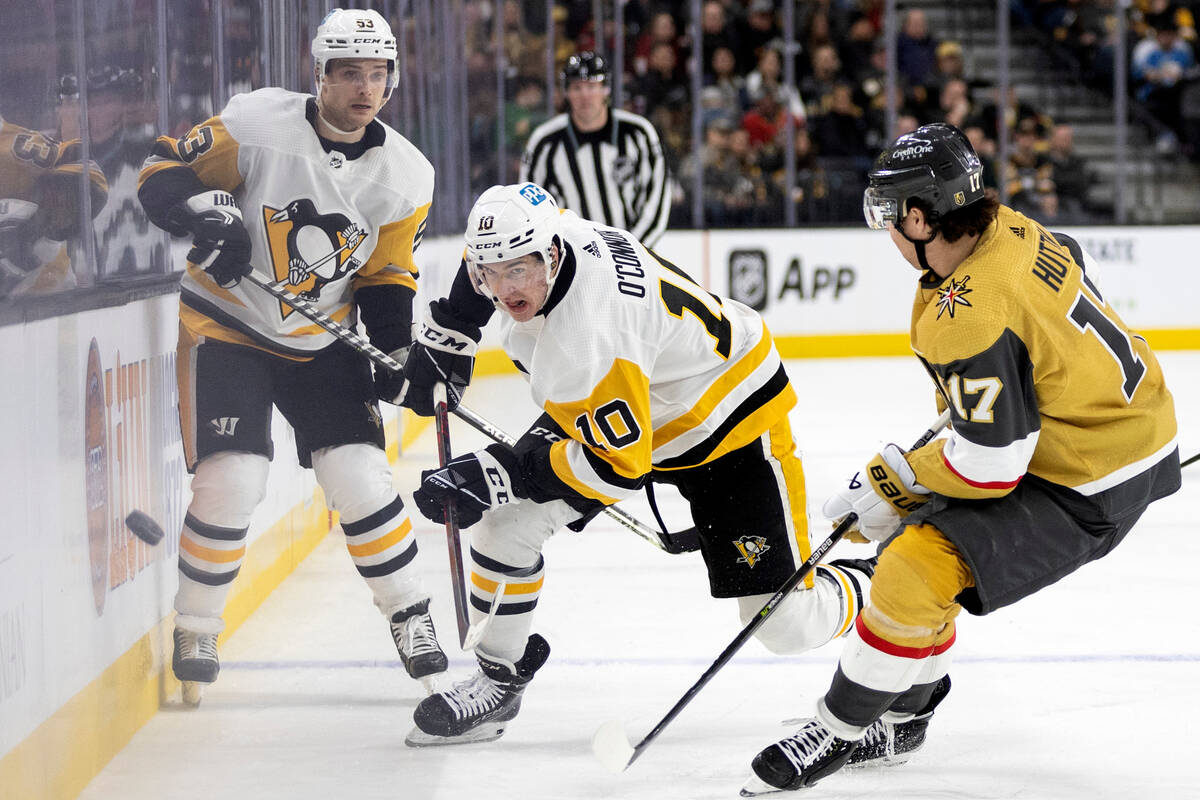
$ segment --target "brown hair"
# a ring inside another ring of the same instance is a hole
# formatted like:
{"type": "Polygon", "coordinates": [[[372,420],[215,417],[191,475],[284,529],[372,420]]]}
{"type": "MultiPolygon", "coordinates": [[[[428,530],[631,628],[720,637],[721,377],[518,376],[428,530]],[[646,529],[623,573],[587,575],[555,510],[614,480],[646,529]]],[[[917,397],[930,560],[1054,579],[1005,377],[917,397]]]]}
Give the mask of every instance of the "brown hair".
{"type": "MultiPolygon", "coordinates": [[[[999,206],[997,199],[989,192],[980,200],[966,207],[933,218],[932,222],[945,241],[951,244],[965,236],[976,236],[982,234],[996,218],[999,206]]],[[[927,218],[931,217],[931,207],[921,199],[914,197],[909,200],[908,206],[921,208],[927,218]]]]}

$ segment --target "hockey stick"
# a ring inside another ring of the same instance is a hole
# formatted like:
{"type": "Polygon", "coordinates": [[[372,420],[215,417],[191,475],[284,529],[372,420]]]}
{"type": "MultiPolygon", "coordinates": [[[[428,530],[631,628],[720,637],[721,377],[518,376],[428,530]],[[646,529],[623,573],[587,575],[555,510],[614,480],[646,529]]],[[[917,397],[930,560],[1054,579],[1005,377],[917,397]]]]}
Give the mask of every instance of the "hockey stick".
{"type": "MultiPolygon", "coordinates": [[[[823,557],[857,522],[857,515],[850,512],[824,541],[814,549],[811,555],[784,583],[766,603],[751,622],[746,625],[711,665],[647,735],[636,745],[631,745],[621,720],[614,720],[601,724],[593,738],[593,752],[605,767],[615,773],[623,772],[640,756],[649,745],[734,655],[770,616],[781,602],[801,583],[823,557]]],[[[910,449],[917,449],[933,439],[949,422],[950,413],[947,409],[910,449]]]]}
{"type": "MultiPolygon", "coordinates": [[[[449,556],[453,596],[460,644],[465,651],[469,632],[469,621],[465,583],[465,576],[461,544],[453,500],[448,498],[443,501],[443,509],[449,556]]],[[[434,386],[434,406],[439,466],[445,468],[451,457],[446,390],[444,384],[439,383],[434,386]]]]}
{"type": "Polygon", "coordinates": [[[1198,453],[1182,462],[1180,466],[1185,467],[1200,460],[1200,453],[1198,453]]]}
{"type": "MultiPolygon", "coordinates": [[[[621,509],[614,506],[604,508],[604,513],[637,535],[656,547],[669,553],[674,554],[693,551],[699,547],[695,527],[684,531],[661,533],[648,527],[621,509]]],[[[461,404],[454,410],[454,414],[480,432],[497,442],[511,448],[515,446],[516,440],[506,433],[461,404]]]]}
{"type": "MultiPolygon", "coordinates": [[[[243,278],[267,292],[354,349],[365,355],[370,359],[394,371],[402,371],[403,365],[387,354],[377,348],[365,337],[337,322],[308,302],[277,283],[267,282],[252,272],[243,278]]],[[[696,549],[689,540],[694,534],[694,529],[675,534],[666,534],[667,539],[619,508],[610,506],[604,509],[604,513],[645,540],[668,553],[681,553],[696,549]],[[676,537],[675,542],[669,537],[676,537]]],[[[511,448],[517,441],[461,404],[454,409],[453,413],[490,438],[511,448]]]]}

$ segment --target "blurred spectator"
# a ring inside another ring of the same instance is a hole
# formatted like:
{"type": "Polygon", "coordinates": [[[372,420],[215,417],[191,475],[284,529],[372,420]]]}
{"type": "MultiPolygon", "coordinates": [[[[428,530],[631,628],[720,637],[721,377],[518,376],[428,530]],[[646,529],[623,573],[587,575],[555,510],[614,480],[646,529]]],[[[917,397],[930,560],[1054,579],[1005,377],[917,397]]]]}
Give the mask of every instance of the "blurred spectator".
{"type": "Polygon", "coordinates": [[[995,140],[988,137],[982,124],[976,119],[968,119],[962,129],[979,157],[983,168],[982,175],[982,181],[985,188],[997,189],[998,185],[995,159],[997,148],[995,140]]]}
{"type": "Polygon", "coordinates": [[[777,46],[782,39],[782,32],[778,22],[775,0],[750,0],[745,18],[739,25],[740,40],[742,51],[736,55],[743,71],[758,62],[760,54],[764,48],[777,46]]]}
{"type": "Polygon", "coordinates": [[[837,83],[829,97],[829,106],[819,115],[809,120],[809,127],[812,132],[818,151],[822,157],[859,158],[866,160],[869,150],[867,138],[868,130],[862,109],[853,103],[852,88],[849,83],[837,83]]]}
{"type": "Polygon", "coordinates": [[[896,41],[897,57],[897,68],[913,86],[926,86],[933,77],[936,64],[936,51],[937,43],[930,33],[925,12],[918,7],[906,12],[901,29],[896,41]]]}
{"type": "Polygon", "coordinates": [[[1035,119],[1024,119],[1014,132],[1013,145],[1006,171],[1006,180],[1011,207],[1035,218],[1041,218],[1043,210],[1042,195],[1055,193],[1054,168],[1039,141],[1042,131],[1035,119]]]}
{"type": "Polygon", "coordinates": [[[955,78],[948,81],[942,86],[939,97],[939,119],[929,121],[943,121],[962,129],[973,110],[967,84],[963,79],[955,78]]]}
{"type": "Polygon", "coordinates": [[[506,78],[509,83],[509,92],[514,91],[517,79],[521,77],[537,77],[543,75],[546,41],[545,35],[534,34],[527,28],[522,11],[522,4],[517,0],[503,0],[503,44],[507,66],[506,78]]]}
{"type": "Polygon", "coordinates": [[[803,120],[806,116],[806,107],[799,92],[792,86],[785,85],[782,79],[782,59],[778,50],[774,48],[766,48],[760,52],[756,68],[747,75],[745,82],[745,106],[753,105],[763,93],[773,93],[781,104],[785,105],[798,120],[803,120]]]}
{"type": "Polygon", "coordinates": [[[1001,119],[1005,128],[1012,132],[1025,120],[1030,120],[1043,130],[1052,125],[1051,120],[1040,112],[1031,104],[1019,98],[1016,87],[1010,85],[1003,110],[998,110],[996,100],[999,94],[999,87],[995,88],[992,93],[992,100],[983,106],[979,114],[979,119],[988,137],[994,140],[999,140],[1001,119]]]}
{"type": "Polygon", "coordinates": [[[549,115],[546,110],[544,80],[532,77],[520,77],[517,81],[515,94],[508,100],[505,111],[506,137],[509,147],[518,149],[516,155],[520,157],[520,143],[526,141],[534,129],[548,119],[549,115]]]}
{"type": "Polygon", "coordinates": [[[743,174],[741,165],[731,149],[729,140],[736,127],[733,121],[724,117],[716,117],[705,127],[705,145],[686,159],[683,169],[683,185],[690,188],[693,184],[692,177],[697,169],[702,171],[705,224],[715,227],[747,225],[753,216],[755,197],[753,183],[743,174]]]}
{"type": "Polygon", "coordinates": [[[1185,73],[1197,64],[1190,46],[1180,37],[1178,26],[1172,14],[1162,14],[1148,20],[1154,26],[1149,34],[1135,46],[1131,59],[1131,69],[1136,97],[1146,105],[1147,109],[1171,130],[1160,137],[1158,144],[1160,150],[1169,151],[1175,146],[1172,139],[1180,135],[1183,127],[1181,111],[1182,80],[1185,73]]]}
{"type": "MultiPolygon", "coordinates": [[[[751,143],[757,146],[774,140],[785,127],[785,110],[778,98],[776,93],[767,91],[762,93],[747,113],[743,116],[741,124],[748,131],[751,143]]],[[[793,125],[803,125],[803,120],[793,117],[793,125]]]]}
{"type": "Polygon", "coordinates": [[[677,59],[677,50],[671,43],[660,41],[654,44],[650,52],[645,73],[634,78],[631,94],[634,99],[634,107],[639,113],[650,114],[656,109],[664,106],[679,107],[687,104],[689,97],[688,82],[679,78],[679,67],[677,59]]]}
{"type": "Polygon", "coordinates": [[[882,40],[877,40],[875,30],[866,16],[860,15],[853,20],[839,49],[839,56],[844,66],[843,72],[856,83],[861,83],[866,76],[874,71],[872,61],[878,44],[882,40]]]}
{"type": "Polygon", "coordinates": [[[1055,125],[1050,134],[1046,154],[1047,159],[1052,166],[1060,212],[1064,218],[1080,223],[1088,221],[1088,194],[1094,180],[1084,160],[1074,150],[1074,129],[1068,124],[1055,125]]]}
{"type": "Polygon", "coordinates": [[[1065,0],[1057,5],[1061,13],[1048,20],[1046,26],[1050,31],[1054,41],[1078,62],[1082,77],[1087,83],[1107,88],[1111,83],[1111,54],[1103,52],[1109,45],[1110,32],[1116,28],[1111,6],[1091,0],[1065,0]]]}
{"type": "Polygon", "coordinates": [[[732,51],[725,47],[718,47],[713,52],[710,66],[711,74],[706,87],[716,90],[721,96],[720,107],[734,115],[740,115],[743,109],[743,99],[745,95],[745,79],[737,73],[735,56],[732,51]]]}
{"type": "Polygon", "coordinates": [[[831,93],[835,84],[844,79],[840,59],[835,48],[831,45],[821,45],[810,53],[811,72],[800,83],[800,92],[806,107],[820,108],[824,98],[831,93]]]}
{"type": "Polygon", "coordinates": [[[683,68],[683,51],[677,23],[674,16],[668,11],[659,11],[653,14],[647,27],[638,37],[635,43],[633,60],[635,75],[642,75],[652,69],[653,52],[655,48],[666,45],[672,52],[674,66],[672,77],[674,81],[681,83],[686,81],[686,73],[683,68]]]}
{"type": "MultiPolygon", "coordinates": [[[[725,7],[719,0],[705,0],[701,12],[701,32],[702,36],[701,51],[705,80],[711,77],[712,52],[719,47],[725,47],[735,54],[742,52],[741,42],[732,25],[730,25],[725,7]]],[[[746,67],[738,64],[739,71],[743,71],[746,67]]]]}

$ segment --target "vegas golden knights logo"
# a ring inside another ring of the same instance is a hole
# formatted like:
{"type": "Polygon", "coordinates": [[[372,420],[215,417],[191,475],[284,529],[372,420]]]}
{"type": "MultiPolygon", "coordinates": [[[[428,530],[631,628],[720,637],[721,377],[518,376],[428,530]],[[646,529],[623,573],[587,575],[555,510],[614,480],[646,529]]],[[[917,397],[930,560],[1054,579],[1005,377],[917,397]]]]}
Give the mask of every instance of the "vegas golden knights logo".
{"type": "Polygon", "coordinates": [[[766,542],[765,538],[761,536],[743,536],[732,542],[741,554],[736,563],[746,563],[750,568],[754,567],[771,548],[766,542]]]}
{"type": "MultiPolygon", "coordinates": [[[[311,303],[319,299],[323,286],[355,273],[364,262],[353,254],[367,237],[364,229],[341,213],[320,214],[311,200],[303,198],[291,202],[281,209],[263,206],[264,224],[268,234],[273,271],[276,280],[285,280],[289,289],[311,303]]],[[[281,303],[281,314],[285,318],[294,312],[291,307],[281,303]]]]}

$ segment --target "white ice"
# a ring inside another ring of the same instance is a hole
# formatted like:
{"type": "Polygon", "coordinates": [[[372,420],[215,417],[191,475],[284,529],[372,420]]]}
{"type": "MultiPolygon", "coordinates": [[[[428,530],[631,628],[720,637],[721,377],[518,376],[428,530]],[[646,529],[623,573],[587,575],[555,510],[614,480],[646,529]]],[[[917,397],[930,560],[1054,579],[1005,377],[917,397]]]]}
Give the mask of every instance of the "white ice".
{"type": "MultiPolygon", "coordinates": [[[[298,800],[323,798],[587,800],[593,798],[733,800],[757,751],[791,731],[779,721],[807,714],[828,685],[841,645],[836,642],[803,657],[774,657],[752,640],[624,774],[606,773],[590,752],[591,735],[603,720],[621,719],[635,744],[699,677],[740,630],[733,601],[711,600],[699,555],[666,556],[602,516],[581,535],[562,531],[546,547],[547,576],[534,628],[551,642],[552,657],[528,688],[521,713],[501,741],[418,751],[402,744],[423,689],[403,673],[387,631],[335,530],[223,647],[221,675],[198,710],[164,707],[82,793],[83,800],[210,800],[231,797],[298,800]]],[[[961,615],[952,692],[935,716],[926,745],[908,765],[840,773],[798,796],[817,798],[1005,798],[1066,800],[1200,798],[1200,776],[1191,761],[1200,743],[1200,630],[1196,606],[1200,538],[1194,510],[1200,463],[1186,468],[1182,491],[1154,505],[1116,551],[1034,596],[984,618],[961,615]]],[[[909,444],[934,418],[932,390],[916,359],[789,360],[787,366],[801,398],[791,420],[805,459],[813,529],[825,532],[818,510],[832,486],[887,441],[909,444]]],[[[456,647],[444,531],[414,513],[426,585],[433,591],[436,623],[458,678],[474,666],[456,647]]],[[[1200,353],[1164,353],[1161,358],[1179,410],[1181,455],[1200,451],[1200,353]]],[[[522,379],[483,378],[466,394],[468,407],[517,435],[535,415],[522,379]]],[[[432,432],[425,433],[405,457],[397,478],[406,500],[418,471],[437,461],[432,432]]],[[[486,441],[460,421],[453,424],[454,452],[477,448],[486,441]]],[[[681,500],[666,498],[664,512],[674,529],[688,525],[681,500]]],[[[870,555],[867,545],[841,544],[834,556],[870,555]]],[[[653,525],[645,503],[631,503],[628,510],[653,525]]]]}

